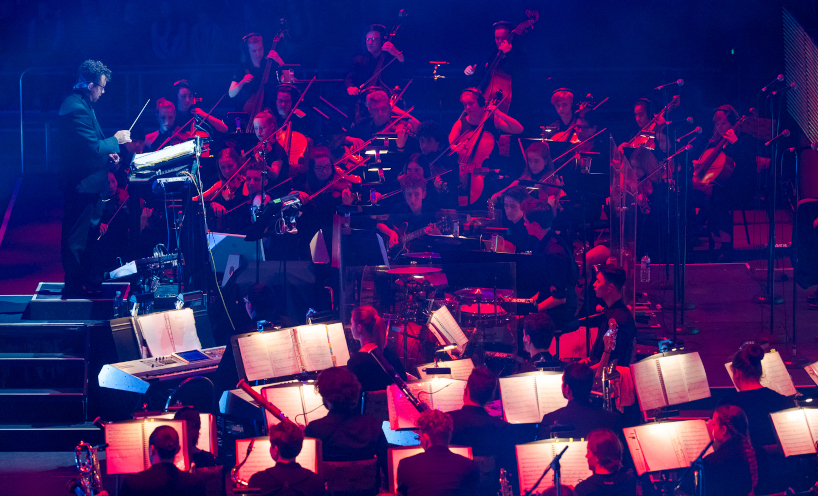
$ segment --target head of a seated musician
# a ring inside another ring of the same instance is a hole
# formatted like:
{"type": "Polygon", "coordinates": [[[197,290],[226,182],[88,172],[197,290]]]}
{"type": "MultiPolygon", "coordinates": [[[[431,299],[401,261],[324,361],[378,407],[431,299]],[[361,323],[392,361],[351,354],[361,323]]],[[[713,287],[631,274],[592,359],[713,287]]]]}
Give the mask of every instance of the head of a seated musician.
{"type": "Polygon", "coordinates": [[[351,331],[353,338],[357,340],[362,346],[368,344],[372,343],[378,346],[382,351],[385,341],[384,337],[386,333],[386,324],[380,316],[375,308],[368,306],[359,306],[354,309],[351,316],[351,331]]]}
{"type": "Polygon", "coordinates": [[[151,434],[149,438],[149,449],[151,464],[164,463],[173,463],[174,458],[181,448],[180,444],[179,435],[173,427],[168,425],[163,425],[156,428],[151,434]]]}
{"type": "Polygon", "coordinates": [[[541,200],[527,199],[522,205],[524,214],[525,224],[527,231],[531,236],[535,236],[538,240],[542,240],[551,228],[554,218],[553,208],[546,202],[541,200]]]}
{"type": "Polygon", "coordinates": [[[373,24],[369,26],[365,36],[365,43],[367,51],[374,57],[378,57],[381,53],[383,44],[386,41],[387,33],[385,26],[378,24],[373,24]]]}
{"type": "Polygon", "coordinates": [[[734,405],[722,405],[715,410],[711,419],[707,422],[708,430],[711,438],[714,442],[714,449],[719,449],[719,446],[732,439],[736,439],[743,440],[748,437],[748,429],[749,423],[746,414],[742,409],[734,405]]]}
{"type": "Polygon", "coordinates": [[[417,127],[417,136],[421,154],[425,156],[434,153],[440,152],[440,144],[445,138],[440,131],[440,127],[436,121],[424,121],[417,127]]]}
{"type": "Polygon", "coordinates": [[[486,106],[486,102],[484,97],[478,89],[474,88],[467,88],[461,93],[460,100],[469,121],[472,122],[482,117],[486,106]]]}
{"type": "Polygon", "coordinates": [[[256,162],[251,162],[246,166],[245,181],[249,195],[252,197],[259,194],[267,183],[266,178],[263,172],[264,165],[256,162]]]}
{"type": "Polygon", "coordinates": [[[622,298],[623,289],[626,282],[626,272],[621,267],[612,264],[608,264],[599,267],[593,286],[596,296],[604,301],[609,306],[622,298]]]}
{"type": "Polygon", "coordinates": [[[105,191],[102,192],[102,196],[105,198],[112,198],[116,194],[118,186],[117,180],[115,174],[109,171],[108,176],[108,182],[107,180],[105,191]]]}
{"type": "Polygon", "coordinates": [[[417,422],[420,432],[420,443],[423,449],[427,451],[430,447],[439,446],[448,447],[453,433],[453,422],[451,418],[448,414],[435,409],[424,411],[419,417],[417,422]]]}
{"type": "Polygon", "coordinates": [[[715,109],[713,117],[713,121],[717,127],[721,125],[728,126],[735,125],[738,119],[738,114],[734,107],[728,104],[725,104],[715,109]]]}
{"type": "Polygon", "coordinates": [[[247,34],[243,39],[245,45],[246,51],[242,53],[242,57],[243,61],[248,61],[255,67],[260,67],[265,55],[262,35],[255,33],[247,34]]]}
{"type": "Polygon", "coordinates": [[[290,85],[280,85],[276,91],[276,109],[279,116],[286,119],[292,110],[294,102],[298,100],[298,97],[296,88],[290,85]]]}
{"type": "Polygon", "coordinates": [[[634,107],[634,114],[635,120],[637,125],[640,129],[645,127],[649,122],[652,117],[650,100],[644,98],[640,98],[635,102],[634,107]]]}
{"type": "Polygon", "coordinates": [[[594,371],[588,365],[577,362],[574,362],[566,366],[563,376],[562,393],[565,399],[582,403],[589,403],[594,379],[594,371]]]}
{"type": "Polygon", "coordinates": [[[105,91],[106,86],[111,79],[111,70],[101,62],[89,59],[83,62],[80,66],[78,72],[78,80],[73,89],[82,91],[89,99],[92,103],[98,101],[101,96],[105,91]]]}
{"type": "Polygon", "coordinates": [[[550,348],[556,328],[554,322],[548,314],[543,312],[528,314],[523,320],[523,348],[532,357],[541,353],[547,353],[550,348]]]}
{"type": "Polygon", "coordinates": [[[421,153],[414,153],[409,159],[400,177],[413,177],[421,180],[430,176],[425,168],[421,164],[421,153]]]}
{"type": "Polygon", "coordinates": [[[269,286],[262,284],[254,284],[248,289],[248,293],[244,299],[246,312],[253,322],[257,322],[263,320],[270,322],[274,322],[276,313],[275,302],[275,294],[269,286]]]}
{"type": "Polygon", "coordinates": [[[419,215],[422,211],[423,203],[427,193],[426,186],[426,181],[413,175],[413,176],[405,175],[400,180],[400,184],[403,191],[404,199],[412,212],[419,215]]]}
{"type": "Polygon", "coordinates": [[[552,93],[551,102],[564,125],[570,123],[574,116],[573,111],[573,98],[574,96],[572,92],[566,88],[561,88],[556,90],[552,93]]]}
{"type": "Polygon", "coordinates": [[[175,124],[176,112],[176,108],[174,104],[168,100],[160,97],[156,104],[156,116],[159,127],[160,134],[166,134],[172,130],[175,124]]]}
{"type": "Polygon", "coordinates": [[[273,134],[277,127],[276,117],[270,111],[265,109],[256,114],[253,121],[254,132],[259,141],[267,140],[273,134]]]}
{"type": "Polygon", "coordinates": [[[191,407],[183,407],[174,414],[174,420],[184,420],[186,428],[188,447],[190,453],[196,453],[201,450],[196,446],[199,438],[201,427],[201,418],[199,412],[195,409],[191,407]]]}
{"type": "Polygon", "coordinates": [[[334,168],[331,157],[330,150],[326,145],[320,144],[313,147],[311,151],[311,166],[312,172],[319,181],[324,182],[329,180],[334,175],[334,168]]]}
{"type": "Polygon", "coordinates": [[[195,102],[195,93],[188,80],[183,79],[174,83],[174,87],[176,94],[176,105],[177,109],[180,113],[185,114],[189,112],[190,108],[194,106],[195,102]]]}
{"type": "Polygon", "coordinates": [[[218,161],[220,176],[222,181],[226,181],[233,177],[239,167],[239,163],[240,159],[238,154],[234,148],[230,147],[225,147],[219,154],[218,161]]]}
{"type": "Polygon", "coordinates": [[[502,193],[504,211],[506,218],[515,225],[525,217],[521,206],[529,196],[525,187],[517,185],[507,189],[502,193]]]}
{"type": "Polygon", "coordinates": [[[385,125],[390,121],[392,113],[389,96],[385,90],[381,88],[371,88],[366,95],[366,106],[374,125],[379,127],[385,125]]]}
{"type": "Polygon", "coordinates": [[[498,382],[497,376],[486,367],[475,367],[470,374],[464,392],[464,404],[467,405],[482,407],[493,400],[498,382]]]}
{"type": "Polygon", "coordinates": [[[356,376],[345,367],[332,367],[321,372],[315,384],[316,391],[321,395],[323,404],[329,411],[334,413],[349,414],[355,413],[359,403],[361,392],[361,385],[356,376]]]}
{"type": "Polygon", "coordinates": [[[732,372],[733,380],[737,387],[741,391],[759,389],[763,387],[760,382],[763,372],[762,361],[765,355],[763,348],[759,345],[754,343],[750,343],[745,345],[737,352],[732,361],[732,372]]]}
{"type": "Polygon", "coordinates": [[[622,461],[623,447],[620,440],[613,431],[606,429],[598,429],[588,433],[586,458],[588,463],[588,468],[595,474],[616,474],[622,467],[622,461]]]}
{"type": "Polygon", "coordinates": [[[582,141],[588,139],[596,133],[598,127],[595,113],[590,108],[586,108],[577,115],[576,122],[574,126],[577,137],[582,141]]]}
{"type": "Polygon", "coordinates": [[[301,428],[292,421],[287,420],[269,427],[270,451],[272,459],[277,463],[292,463],[300,453],[303,447],[304,434],[301,428]]]}
{"type": "Polygon", "coordinates": [[[550,148],[547,143],[540,141],[533,141],[526,149],[526,165],[531,175],[536,176],[542,173],[548,169],[553,169],[553,166],[551,158],[550,148]]]}
{"type": "Polygon", "coordinates": [[[496,47],[499,49],[501,44],[505,41],[507,41],[510,39],[513,26],[510,22],[501,21],[494,24],[494,39],[496,47]]]}

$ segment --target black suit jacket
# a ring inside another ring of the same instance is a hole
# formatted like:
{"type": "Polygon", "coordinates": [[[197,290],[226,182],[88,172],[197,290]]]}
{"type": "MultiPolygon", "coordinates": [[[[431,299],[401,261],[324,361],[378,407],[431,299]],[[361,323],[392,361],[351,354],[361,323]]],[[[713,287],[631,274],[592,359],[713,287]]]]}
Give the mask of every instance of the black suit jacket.
{"type": "Polygon", "coordinates": [[[397,485],[398,493],[404,496],[471,496],[475,493],[480,476],[478,467],[474,461],[451,452],[448,447],[440,446],[433,446],[422,453],[401,460],[398,466],[397,475],[397,485]]]}
{"type": "Polygon", "coordinates": [[[66,192],[91,193],[102,193],[107,183],[109,154],[119,152],[119,145],[115,137],[105,138],[96,117],[88,96],[81,92],[76,91],[64,99],[58,116],[59,132],[59,151],[61,159],[60,170],[60,188],[66,192]]]}
{"type": "Polygon", "coordinates": [[[607,411],[593,406],[589,403],[583,403],[572,399],[568,405],[544,416],[540,425],[538,439],[549,439],[551,432],[551,428],[555,421],[560,424],[574,426],[572,431],[558,431],[558,437],[586,438],[591,431],[598,429],[609,429],[621,436],[621,423],[619,414],[607,411]]]}
{"type": "Polygon", "coordinates": [[[465,405],[459,410],[449,412],[453,422],[452,445],[472,447],[474,456],[493,456],[498,463],[506,462],[513,458],[514,435],[510,424],[499,417],[493,417],[483,408],[470,405],[465,405]]]}
{"type": "Polygon", "coordinates": [[[145,471],[127,477],[123,482],[119,491],[119,496],[205,496],[206,492],[203,481],[189,473],[181,471],[171,463],[164,462],[155,464],[145,471]]]}
{"type": "Polygon", "coordinates": [[[296,462],[290,463],[278,463],[272,467],[253,475],[248,482],[249,487],[260,489],[260,496],[274,495],[286,487],[305,496],[326,496],[325,484],[322,478],[309,470],[302,467],[296,462]]]}

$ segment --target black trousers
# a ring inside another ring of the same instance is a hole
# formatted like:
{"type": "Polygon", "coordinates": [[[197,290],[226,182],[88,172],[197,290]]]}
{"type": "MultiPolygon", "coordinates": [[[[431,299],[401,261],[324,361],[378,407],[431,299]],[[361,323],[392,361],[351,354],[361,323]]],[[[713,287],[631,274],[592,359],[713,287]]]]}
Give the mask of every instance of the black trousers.
{"type": "Polygon", "coordinates": [[[97,229],[103,212],[103,203],[98,193],[83,193],[67,192],[65,198],[61,242],[61,255],[65,276],[65,288],[76,289],[83,285],[95,286],[102,282],[102,274],[91,274],[90,254],[89,245],[96,242],[97,229]]]}

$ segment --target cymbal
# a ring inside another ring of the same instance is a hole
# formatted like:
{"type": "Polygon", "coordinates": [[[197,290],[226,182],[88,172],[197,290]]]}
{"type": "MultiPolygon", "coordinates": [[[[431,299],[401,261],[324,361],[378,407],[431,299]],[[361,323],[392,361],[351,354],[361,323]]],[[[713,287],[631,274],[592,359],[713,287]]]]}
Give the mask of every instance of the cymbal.
{"type": "Polygon", "coordinates": [[[407,253],[403,256],[409,258],[430,259],[439,259],[440,257],[439,253],[429,252],[417,252],[413,253],[407,253]]]}
{"type": "Polygon", "coordinates": [[[420,266],[414,267],[400,267],[389,269],[385,272],[389,274],[404,275],[417,275],[433,273],[439,272],[443,269],[436,267],[420,266]]]}
{"type": "MultiPolygon", "coordinates": [[[[483,301],[489,301],[494,299],[494,290],[491,288],[465,288],[454,292],[456,297],[468,299],[480,299],[483,301]]],[[[501,289],[497,289],[497,293],[498,297],[508,297],[513,294],[512,290],[501,289]]]]}

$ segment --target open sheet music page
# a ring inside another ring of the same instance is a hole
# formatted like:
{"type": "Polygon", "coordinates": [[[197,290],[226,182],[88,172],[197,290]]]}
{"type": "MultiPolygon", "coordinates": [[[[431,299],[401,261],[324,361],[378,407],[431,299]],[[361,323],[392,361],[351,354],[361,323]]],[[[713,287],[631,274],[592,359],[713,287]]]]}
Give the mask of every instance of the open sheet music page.
{"type": "MultiPolygon", "coordinates": [[[[394,448],[388,449],[389,475],[388,479],[390,488],[393,493],[397,495],[397,471],[400,461],[404,459],[421,453],[425,450],[419,446],[410,446],[412,447],[394,448]]],[[[451,445],[448,449],[453,453],[472,459],[472,451],[470,447],[455,446],[451,445]]]]}
{"type": "MultiPolygon", "coordinates": [[[[688,467],[698,456],[710,441],[705,421],[701,419],[675,422],[660,422],[625,428],[623,431],[638,474],[663,470],[669,470],[688,467]]],[[[712,447],[708,452],[712,452],[712,447]]]]}
{"type": "MultiPolygon", "coordinates": [[[[301,396],[300,385],[291,385],[284,387],[266,387],[261,390],[262,396],[279,409],[289,419],[299,425],[305,426],[306,424],[301,396]]],[[[264,410],[268,428],[273,425],[277,425],[281,422],[273,416],[269,411],[264,410]]]]}
{"type": "Polygon", "coordinates": [[[304,368],[309,371],[318,371],[333,367],[332,357],[330,353],[330,345],[325,325],[309,325],[305,326],[299,326],[296,330],[296,335],[298,339],[300,350],[304,368]]]}
{"type": "Polygon", "coordinates": [[[662,378],[669,405],[675,405],[704,398],[710,397],[710,390],[703,364],[698,352],[689,353],[667,356],[659,358],[659,365],[662,371],[662,378]]]}
{"type": "Polygon", "coordinates": [[[456,344],[458,351],[463,352],[468,341],[468,339],[450,312],[447,307],[443,306],[432,314],[430,324],[443,333],[449,341],[456,344]]]}
{"type": "Polygon", "coordinates": [[[294,337],[292,328],[264,333],[270,357],[272,368],[274,375],[271,377],[279,377],[297,374],[302,372],[298,356],[297,344],[294,337]]]}
{"type": "MultiPolygon", "coordinates": [[[[246,457],[246,461],[239,470],[238,475],[241,480],[248,481],[254,474],[275,466],[275,463],[270,454],[270,444],[269,437],[256,437],[258,438],[240,439],[236,441],[236,464],[240,463],[246,457]],[[251,441],[253,441],[253,446],[250,455],[246,456],[248,447],[251,441]]],[[[318,474],[318,465],[319,461],[318,452],[318,447],[320,443],[315,439],[309,438],[304,438],[302,450],[295,460],[300,466],[318,474]]]]}
{"type": "Polygon", "coordinates": [[[110,423],[105,426],[105,442],[109,445],[106,449],[107,474],[127,474],[140,472],[146,469],[143,430],[141,422],[127,422],[123,423],[110,423]]]}
{"type": "Polygon", "coordinates": [[[150,354],[155,357],[164,356],[183,351],[200,350],[201,344],[197,334],[192,309],[186,309],[148,314],[138,317],[138,322],[150,354]]]}
{"type": "Polygon", "coordinates": [[[246,378],[249,381],[253,381],[271,378],[275,376],[268,348],[268,342],[266,338],[266,332],[261,334],[254,334],[239,338],[237,341],[246,378]]]}
{"type": "Polygon", "coordinates": [[[790,456],[816,453],[815,442],[818,435],[818,409],[794,408],[769,414],[786,458],[790,456]]]}
{"type": "MultiPolygon", "coordinates": [[[[517,445],[516,450],[520,488],[521,493],[531,489],[546,468],[561,451],[568,445],[568,449],[560,459],[561,473],[561,484],[573,486],[593,475],[590,469],[586,458],[587,450],[587,441],[576,441],[572,442],[562,441],[553,442],[549,440],[517,445]]],[[[554,486],[553,474],[549,473],[540,483],[535,491],[540,492],[554,486]]]]}
{"type": "Polygon", "coordinates": [[[540,423],[543,416],[567,405],[567,401],[562,394],[562,373],[532,372],[499,379],[501,401],[505,418],[510,423],[540,423]]]}
{"type": "MultiPolygon", "coordinates": [[[[763,374],[760,380],[761,385],[777,392],[785,396],[794,396],[797,392],[792,380],[780,355],[777,351],[770,351],[764,355],[761,363],[763,374]]],[[[726,362],[725,366],[732,381],[733,380],[732,365],[726,362]]]]}
{"type": "Polygon", "coordinates": [[[662,381],[656,362],[657,358],[647,358],[631,365],[631,370],[641,410],[646,411],[667,406],[667,402],[664,396],[662,381]]]}
{"type": "Polygon", "coordinates": [[[436,377],[467,381],[474,367],[471,357],[466,359],[455,360],[424,364],[417,367],[420,379],[425,379],[434,377],[426,373],[425,369],[430,368],[451,368],[451,374],[445,375],[437,375],[436,377]]]}
{"type": "Polygon", "coordinates": [[[568,405],[568,400],[562,395],[562,374],[558,373],[538,372],[535,377],[537,393],[537,398],[541,417],[568,405]]]}
{"type": "Polygon", "coordinates": [[[327,331],[329,338],[332,354],[334,361],[334,366],[345,366],[349,360],[350,356],[342,322],[327,324],[327,331]]]}
{"type": "MultiPolygon", "coordinates": [[[[460,381],[436,378],[431,380],[419,381],[407,384],[408,388],[416,398],[425,403],[431,408],[447,412],[460,409],[463,405],[463,392],[465,388],[465,381],[460,381]]],[[[392,430],[407,429],[413,429],[417,427],[416,423],[420,413],[397,386],[393,384],[387,387],[387,396],[390,424],[392,430]]]]}

